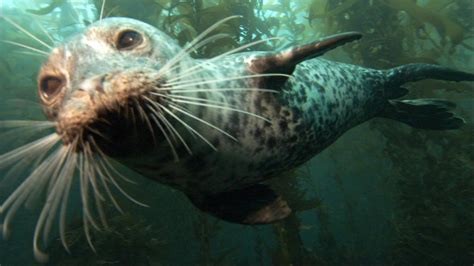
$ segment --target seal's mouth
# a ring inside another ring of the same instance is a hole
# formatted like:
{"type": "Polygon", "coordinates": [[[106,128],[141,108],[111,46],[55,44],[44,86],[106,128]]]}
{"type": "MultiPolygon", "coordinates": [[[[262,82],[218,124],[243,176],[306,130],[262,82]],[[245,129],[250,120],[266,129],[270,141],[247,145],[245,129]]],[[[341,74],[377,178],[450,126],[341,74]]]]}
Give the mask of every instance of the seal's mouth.
{"type": "Polygon", "coordinates": [[[159,114],[159,108],[165,104],[161,97],[156,95],[156,90],[160,88],[162,83],[161,79],[154,79],[154,72],[143,70],[135,70],[95,77],[82,82],[65,103],[57,118],[57,131],[65,145],[77,143],[77,149],[81,149],[80,144],[86,142],[92,138],[98,143],[99,147],[109,154],[118,154],[129,152],[130,148],[137,149],[149,147],[149,143],[154,137],[154,125],[150,114],[159,114]],[[150,129],[141,133],[138,137],[137,128],[146,128],[150,129]]]}

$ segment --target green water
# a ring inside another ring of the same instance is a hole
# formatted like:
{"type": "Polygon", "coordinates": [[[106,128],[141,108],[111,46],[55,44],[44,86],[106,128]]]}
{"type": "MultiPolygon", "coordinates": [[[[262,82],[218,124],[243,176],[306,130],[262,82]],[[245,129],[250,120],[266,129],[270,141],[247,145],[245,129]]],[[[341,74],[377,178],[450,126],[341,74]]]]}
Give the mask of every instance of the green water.
{"type": "MultiPolygon", "coordinates": [[[[374,119],[347,132],[334,144],[300,168],[273,181],[292,206],[299,206],[289,218],[273,225],[245,226],[225,223],[197,210],[182,193],[138,176],[134,178],[139,184],[125,186],[132,195],[149,204],[150,208],[139,207],[118,196],[127,214],[122,215],[111,207],[107,209],[111,230],[92,234],[97,254],[91,251],[82,231],[80,198],[76,189],[71,195],[68,235],[74,240],[70,255],[65,253],[58,238],[58,232],[53,231],[47,250],[50,256],[49,265],[472,265],[474,261],[474,144],[473,140],[474,92],[472,83],[450,83],[438,81],[426,81],[408,85],[410,93],[406,98],[445,98],[457,104],[456,113],[464,117],[467,123],[460,130],[440,131],[417,130],[393,121],[374,119]]],[[[206,46],[195,53],[194,57],[207,58],[256,40],[282,35],[285,40],[257,45],[253,50],[269,50],[309,41],[339,32],[358,31],[364,34],[362,41],[339,48],[323,57],[330,59],[375,68],[388,68],[411,62],[435,63],[474,73],[474,37],[473,2],[469,0],[306,0],[300,1],[270,0],[190,1],[152,0],[109,0],[104,7],[104,16],[126,16],[150,23],[185,44],[214,23],[231,15],[242,15],[241,19],[217,30],[233,37],[206,46]]],[[[48,43],[64,40],[98,18],[102,1],[26,0],[20,1],[0,0],[0,13],[48,43]]],[[[45,119],[37,104],[36,75],[45,58],[33,51],[7,43],[0,43],[0,120],[45,119]]],[[[0,242],[0,265],[36,265],[32,250],[33,231],[42,203],[38,202],[33,208],[20,210],[14,220],[10,240],[0,242]]],[[[0,40],[24,44],[45,51],[46,47],[5,21],[0,19],[0,40]]],[[[9,167],[1,171],[8,178],[0,184],[0,202],[4,201],[26,175],[8,175],[9,167]]],[[[0,146],[2,154],[35,138],[17,134],[1,135],[0,146]]]]}

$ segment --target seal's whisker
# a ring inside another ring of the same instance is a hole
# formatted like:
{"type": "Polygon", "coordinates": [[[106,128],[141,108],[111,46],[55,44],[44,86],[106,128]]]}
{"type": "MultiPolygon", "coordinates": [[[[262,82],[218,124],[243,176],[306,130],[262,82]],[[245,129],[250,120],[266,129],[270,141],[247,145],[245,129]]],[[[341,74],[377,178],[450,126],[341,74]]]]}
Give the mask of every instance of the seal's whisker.
{"type": "Polygon", "coordinates": [[[151,106],[147,105],[148,108],[152,113],[151,117],[155,123],[159,128],[166,140],[169,145],[171,150],[173,154],[174,159],[177,163],[179,161],[179,157],[177,152],[172,141],[171,140],[168,134],[161,123],[157,115],[151,106]]]}
{"type": "MultiPolygon", "coordinates": [[[[154,130],[150,120],[148,116],[144,110],[141,105],[137,104],[136,107],[141,115],[142,119],[146,124],[149,130],[152,137],[153,143],[156,147],[157,144],[157,140],[156,139],[154,130]]],[[[136,98],[135,100],[137,101],[136,98]]]]}
{"type": "MultiPolygon", "coordinates": [[[[103,163],[104,159],[103,157],[99,157],[98,160],[98,164],[90,163],[93,168],[99,175],[104,182],[103,182],[105,187],[109,186],[105,185],[106,181],[110,181],[115,187],[118,190],[128,199],[132,202],[140,206],[145,207],[149,207],[149,206],[145,204],[140,202],[129,195],[117,182],[109,170],[109,166],[108,168],[107,165],[103,163]]],[[[92,146],[93,144],[96,151],[97,150],[100,154],[104,154],[99,147],[95,142],[91,142],[92,146]]],[[[87,152],[91,157],[92,155],[92,151],[88,143],[87,148],[87,152]]],[[[106,190],[111,191],[106,188],[106,190]]],[[[111,196],[111,192],[109,195],[111,196]]]]}
{"type": "Polygon", "coordinates": [[[102,164],[96,164],[94,166],[97,172],[104,177],[114,185],[116,189],[124,195],[127,199],[136,204],[143,207],[149,207],[149,205],[143,203],[135,199],[126,192],[117,182],[113,176],[110,172],[109,169],[102,164]]]}
{"type": "MultiPolygon", "coordinates": [[[[43,108],[43,106],[39,103],[35,101],[27,99],[19,98],[14,98],[4,101],[8,104],[12,104],[18,107],[20,104],[22,108],[31,107],[39,108],[43,108]]],[[[40,122],[50,122],[48,121],[37,121],[40,122]]],[[[55,122],[51,122],[49,123],[53,123],[55,122]]]]}
{"type": "MultiPolygon", "coordinates": [[[[163,108],[159,104],[154,102],[150,99],[148,97],[144,98],[153,106],[157,109],[152,108],[153,114],[159,118],[165,125],[171,133],[173,137],[177,137],[186,149],[189,154],[192,155],[192,151],[189,146],[181,135],[176,129],[160,111],[163,108]]],[[[176,141],[176,138],[173,139],[176,141]]]]}
{"type": "Polygon", "coordinates": [[[94,253],[98,253],[97,252],[91,238],[89,225],[89,221],[87,220],[86,216],[83,215],[83,221],[84,231],[86,238],[87,241],[89,246],[94,253]]]}
{"type": "MultiPolygon", "coordinates": [[[[58,202],[55,199],[61,192],[56,190],[61,187],[60,184],[64,179],[60,179],[55,188],[52,192],[48,194],[46,201],[43,206],[35,227],[33,239],[33,246],[34,252],[36,259],[42,262],[46,262],[48,259],[48,255],[41,251],[40,244],[40,237],[45,225],[46,221],[50,215],[54,215],[57,209],[52,203],[58,202]],[[53,212],[53,214],[49,213],[53,212]]],[[[64,158],[67,157],[68,153],[70,147],[62,146],[38,167],[37,169],[42,169],[41,165],[48,164],[45,170],[36,171],[35,169],[36,175],[32,174],[28,179],[33,180],[30,178],[40,179],[36,182],[43,180],[46,181],[49,176],[57,167],[61,167],[64,162],[64,158]]],[[[38,189],[35,183],[31,185],[35,185],[34,189],[38,189]]]]}
{"type": "MultiPolygon", "coordinates": [[[[98,164],[101,162],[99,157],[98,160],[94,160],[94,156],[91,149],[91,145],[95,145],[93,143],[87,142],[84,145],[84,159],[83,172],[88,178],[84,177],[86,183],[90,182],[95,183],[97,178],[99,178],[106,192],[113,204],[119,212],[123,213],[123,211],[108,187],[106,178],[101,172],[97,170],[98,164]]],[[[101,200],[94,189],[94,195],[97,211],[99,215],[99,218],[104,228],[108,228],[108,224],[106,220],[105,214],[101,200]]],[[[96,252],[90,233],[89,223],[95,228],[93,220],[89,217],[83,216],[84,227],[84,231],[86,235],[87,242],[93,251],[96,252]]],[[[90,139],[94,139],[91,136],[90,139]]],[[[97,190],[98,193],[98,187],[97,190]]]]}
{"type": "Polygon", "coordinates": [[[41,54],[33,52],[25,51],[14,51],[14,53],[25,55],[32,56],[37,56],[43,58],[48,57],[44,54],[41,54]]]}
{"type": "MultiPolygon", "coordinates": [[[[214,63],[206,61],[201,62],[199,71],[195,70],[190,72],[189,70],[188,72],[188,67],[189,66],[180,64],[182,62],[178,62],[172,67],[171,67],[165,71],[160,69],[160,73],[164,73],[165,74],[170,73],[174,73],[175,78],[172,79],[173,82],[179,80],[180,80],[186,77],[192,76],[193,74],[201,71],[201,69],[205,69],[206,66],[209,66],[208,70],[213,71],[213,70],[217,70],[217,67],[214,63]],[[186,69],[186,73],[181,74],[180,75],[178,71],[175,71],[179,69],[186,69]],[[176,78],[179,77],[181,78],[176,78]]],[[[193,69],[197,66],[195,66],[191,68],[193,69]]]]}
{"type": "Polygon", "coordinates": [[[181,113],[186,115],[208,126],[212,128],[225,135],[231,139],[237,142],[238,142],[237,138],[236,138],[227,132],[220,128],[198,117],[187,112],[175,105],[171,104],[169,106],[174,109],[181,113]]]}
{"type": "MultiPolygon", "coordinates": [[[[171,129],[178,138],[179,140],[184,146],[188,154],[192,155],[193,153],[191,149],[180,133],[178,131],[169,121],[163,114],[160,114],[161,119],[162,119],[169,128],[171,128],[171,129]]],[[[188,130],[193,137],[196,137],[194,133],[188,130]]]]}
{"type": "Polygon", "coordinates": [[[5,238],[8,238],[10,234],[10,224],[14,217],[16,212],[26,200],[32,190],[41,189],[44,183],[42,180],[46,176],[52,171],[52,168],[56,165],[55,163],[59,156],[57,151],[52,154],[37,167],[22,183],[14,192],[10,194],[0,207],[0,213],[6,213],[2,227],[2,232],[5,238]]]}
{"type": "MultiPolygon", "coordinates": [[[[120,206],[111,192],[110,188],[107,183],[106,177],[105,177],[99,173],[98,172],[98,176],[108,196],[112,203],[119,212],[123,214],[124,212],[123,210],[120,206]]],[[[86,155],[91,161],[93,160],[92,156],[93,156],[90,150],[90,149],[86,150],[85,149],[86,155]]],[[[91,143],[95,149],[99,150],[96,144],[92,142],[91,143]]],[[[92,169],[88,167],[87,169],[89,169],[86,171],[90,171],[93,170],[93,172],[91,174],[96,171],[92,169]]],[[[99,162],[100,163],[101,163],[100,159],[99,162]]]]}
{"type": "Polygon", "coordinates": [[[188,153],[188,154],[192,155],[193,153],[191,149],[180,133],[178,131],[169,121],[163,114],[160,114],[159,118],[164,122],[166,126],[170,129],[183,145],[188,153]]]}
{"type": "Polygon", "coordinates": [[[177,103],[175,102],[193,105],[208,107],[213,108],[221,109],[241,113],[255,117],[263,120],[269,123],[271,123],[271,120],[261,116],[254,113],[239,109],[229,107],[225,106],[210,104],[203,103],[190,101],[179,99],[171,99],[171,101],[177,103]]]}
{"type": "MultiPolygon", "coordinates": [[[[103,202],[105,202],[105,198],[99,198],[99,190],[96,191],[98,192],[94,191],[94,201],[96,206],[96,210],[99,216],[99,218],[103,228],[108,229],[109,229],[109,224],[108,224],[104,209],[103,202]]],[[[91,170],[90,173],[90,179],[95,181],[93,182],[96,183],[98,178],[104,179],[102,177],[98,177],[96,172],[91,170]]]]}
{"type": "Polygon", "coordinates": [[[22,127],[37,126],[50,128],[55,127],[56,123],[48,121],[43,121],[23,120],[6,120],[4,121],[0,121],[0,128],[22,127]]]}
{"type": "Polygon", "coordinates": [[[158,118],[162,121],[173,139],[174,142],[178,142],[178,135],[173,129],[175,128],[169,122],[164,115],[159,112],[159,110],[156,110],[156,114],[158,118]]]}
{"type": "Polygon", "coordinates": [[[208,44],[223,38],[230,37],[230,35],[226,34],[217,34],[207,38],[191,47],[187,48],[186,48],[179,54],[172,58],[172,61],[170,61],[168,66],[165,65],[159,73],[172,72],[182,66],[178,64],[182,59],[194,52],[195,52],[202,47],[208,44]]]}
{"type": "Polygon", "coordinates": [[[100,228],[94,218],[89,207],[89,182],[91,182],[91,179],[95,177],[95,171],[94,166],[95,164],[89,143],[85,142],[83,147],[85,156],[83,158],[83,170],[80,175],[81,193],[81,198],[83,209],[83,215],[88,222],[98,231],[100,231],[100,228]]]}
{"type": "Polygon", "coordinates": [[[36,154],[43,151],[45,152],[60,140],[60,137],[55,133],[28,144],[9,152],[0,156],[0,168],[8,166],[16,162],[20,159],[29,154],[36,154]]]}
{"type": "Polygon", "coordinates": [[[130,114],[131,120],[134,126],[134,127],[136,131],[137,123],[137,122],[134,108],[130,108],[130,114]]]}
{"type": "Polygon", "coordinates": [[[41,30],[51,42],[52,45],[56,45],[57,44],[57,40],[54,39],[51,35],[43,26],[37,19],[33,18],[33,19],[35,22],[35,23],[41,30]]]}
{"type": "MultiPolygon", "coordinates": [[[[10,184],[15,181],[18,177],[22,176],[22,173],[27,171],[31,169],[35,169],[43,162],[45,158],[48,154],[47,151],[56,143],[52,143],[50,147],[45,147],[44,151],[36,152],[31,152],[26,154],[18,163],[14,164],[4,176],[1,182],[0,186],[3,185],[8,186],[6,185],[10,184]]],[[[30,200],[25,203],[25,208],[29,208],[33,206],[33,203],[37,203],[37,201],[30,200]]],[[[40,194],[40,190],[34,190],[32,193],[40,194]]],[[[30,199],[33,198],[30,194],[30,199]]]]}
{"type": "Polygon", "coordinates": [[[20,138],[22,139],[29,138],[41,132],[50,128],[49,126],[39,125],[33,125],[35,126],[25,127],[20,127],[12,129],[0,134],[0,139],[2,139],[2,143],[9,143],[14,142],[20,138]]]}
{"type": "Polygon", "coordinates": [[[230,20],[238,18],[240,18],[243,16],[232,16],[227,18],[226,18],[217,22],[204,31],[200,34],[192,41],[185,46],[180,52],[166,63],[161,69],[159,73],[167,73],[171,67],[172,67],[178,62],[187,54],[189,54],[193,47],[209,34],[211,32],[223,24],[230,20]]]}
{"type": "Polygon", "coordinates": [[[236,48],[212,58],[207,60],[206,62],[199,64],[186,70],[185,74],[178,75],[169,81],[172,82],[183,79],[187,76],[196,74],[205,70],[204,66],[207,65],[224,57],[231,54],[236,53],[256,45],[270,41],[284,39],[280,37],[271,37],[273,38],[269,38],[262,40],[256,41],[236,48]]]}
{"type": "Polygon", "coordinates": [[[91,127],[87,125],[84,127],[89,131],[93,133],[97,136],[102,138],[104,140],[110,143],[111,142],[112,142],[109,137],[108,137],[103,134],[98,130],[91,127]]]}
{"type": "Polygon", "coordinates": [[[77,167],[77,156],[83,154],[76,154],[72,152],[75,157],[70,161],[72,162],[70,166],[71,167],[68,171],[67,180],[65,184],[63,198],[61,203],[59,223],[60,239],[62,243],[62,244],[67,252],[70,253],[69,247],[68,247],[66,238],[67,210],[68,203],[69,199],[69,196],[72,184],[72,181],[74,177],[75,167],[77,167]]]}
{"type": "Polygon", "coordinates": [[[242,18],[242,16],[238,15],[234,15],[236,16],[231,16],[223,19],[215,23],[200,34],[192,41],[187,45],[186,45],[185,49],[187,49],[191,48],[197,44],[199,42],[206,36],[211,32],[218,28],[218,27],[231,20],[239,18],[242,18]]]}
{"type": "Polygon", "coordinates": [[[10,24],[30,37],[37,42],[50,50],[54,49],[49,45],[40,39],[12,20],[6,17],[3,17],[3,19],[10,24]]]}
{"type": "Polygon", "coordinates": [[[23,48],[27,49],[31,51],[35,52],[39,55],[45,56],[48,57],[49,55],[50,54],[46,52],[30,46],[16,42],[12,41],[4,40],[2,40],[2,42],[17,46],[23,48]]]}
{"type": "Polygon", "coordinates": [[[236,108],[238,106],[228,105],[228,104],[221,101],[205,99],[201,98],[188,96],[176,95],[169,95],[158,93],[150,93],[152,94],[160,97],[167,98],[183,99],[188,100],[192,100],[200,102],[215,104],[225,104],[225,106],[234,107],[236,108]]]}
{"type": "Polygon", "coordinates": [[[195,134],[200,138],[207,144],[215,151],[217,151],[217,148],[207,139],[197,131],[181,119],[171,111],[169,109],[162,105],[159,106],[167,113],[175,119],[180,123],[186,128],[193,132],[195,134]]]}
{"type": "Polygon", "coordinates": [[[183,89],[165,88],[158,88],[157,91],[172,91],[174,95],[175,94],[184,93],[207,92],[226,92],[230,91],[243,92],[260,92],[277,93],[281,93],[278,91],[269,89],[251,88],[213,88],[193,89],[183,89]]]}
{"type": "MultiPolygon", "coordinates": [[[[28,155],[21,159],[21,160],[8,170],[8,171],[3,177],[3,178],[0,182],[0,187],[6,187],[13,183],[15,179],[28,169],[31,164],[33,156],[29,155],[28,155]]],[[[28,205],[25,207],[29,207],[28,205]]]]}
{"type": "Polygon", "coordinates": [[[60,164],[62,167],[61,171],[57,173],[56,177],[56,181],[53,189],[48,194],[48,198],[46,203],[51,202],[51,206],[47,211],[46,219],[43,230],[43,239],[44,243],[47,243],[54,219],[61,204],[61,201],[65,201],[64,196],[68,190],[67,185],[72,180],[75,168],[76,162],[76,156],[77,154],[73,152],[72,145],[68,145],[66,153],[67,155],[64,161],[60,162],[60,164]]]}
{"type": "Polygon", "coordinates": [[[208,84],[214,84],[216,83],[230,81],[248,79],[258,78],[269,77],[279,77],[292,78],[292,76],[291,75],[276,73],[272,73],[268,74],[245,75],[233,77],[230,77],[218,79],[202,81],[200,82],[196,82],[195,80],[178,82],[172,83],[167,83],[164,85],[172,87],[175,89],[185,88],[193,86],[208,84]]]}
{"type": "MultiPolygon", "coordinates": [[[[93,189],[95,201],[101,202],[99,201],[105,201],[105,199],[101,193],[100,192],[95,175],[95,172],[93,171],[85,171],[91,185],[93,189]]],[[[90,153],[87,153],[87,156],[81,159],[83,160],[87,160],[87,168],[92,161],[93,163],[93,159],[90,155],[90,153]]],[[[88,149],[88,152],[90,152],[90,148],[87,144],[83,144],[84,149],[88,149]]],[[[90,170],[89,167],[88,170],[90,170]]]]}
{"type": "Polygon", "coordinates": [[[137,183],[129,179],[123,175],[113,166],[111,161],[112,159],[105,154],[99,147],[95,141],[95,139],[94,138],[90,136],[89,139],[90,142],[93,146],[97,152],[98,154],[102,159],[105,164],[114,174],[118,176],[123,180],[129,183],[133,184],[137,184],[137,183]]]}
{"type": "Polygon", "coordinates": [[[106,1],[107,0],[103,0],[102,3],[99,17],[99,21],[102,21],[104,13],[106,1]]]}
{"type": "MultiPolygon", "coordinates": [[[[87,166],[88,167],[87,174],[88,178],[92,185],[94,193],[93,192],[94,197],[94,201],[96,205],[96,209],[99,215],[100,220],[104,228],[108,228],[108,224],[106,220],[105,214],[103,208],[102,202],[105,201],[105,197],[100,193],[100,191],[99,187],[97,183],[97,177],[95,172],[93,171],[87,166]]],[[[92,161],[92,158],[88,155],[89,156],[85,156],[82,152],[80,155],[80,162],[82,162],[87,159],[88,161],[92,161]]],[[[84,167],[82,163],[80,167],[80,169],[84,167]]]]}
{"type": "Polygon", "coordinates": [[[179,59],[181,59],[185,56],[197,51],[199,49],[210,43],[214,42],[218,40],[231,37],[231,35],[223,33],[219,33],[209,37],[194,45],[186,49],[188,50],[186,54],[182,55],[184,56],[179,59]]]}

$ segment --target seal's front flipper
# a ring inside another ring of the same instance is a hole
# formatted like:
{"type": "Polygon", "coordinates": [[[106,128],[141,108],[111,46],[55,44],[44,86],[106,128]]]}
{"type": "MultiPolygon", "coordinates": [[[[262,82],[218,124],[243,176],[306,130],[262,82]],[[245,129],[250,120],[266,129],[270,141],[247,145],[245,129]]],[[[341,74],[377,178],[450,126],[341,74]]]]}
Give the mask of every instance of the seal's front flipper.
{"type": "Polygon", "coordinates": [[[317,57],[344,44],[360,39],[362,34],[355,32],[348,32],[327,37],[321,40],[304,45],[293,47],[283,51],[271,53],[254,58],[249,63],[249,70],[255,73],[271,73],[292,74],[297,64],[303,61],[317,57]]]}
{"type": "Polygon", "coordinates": [[[246,224],[266,224],[278,221],[287,217],[292,212],[286,202],[269,187],[262,184],[258,184],[246,188],[210,195],[189,196],[190,200],[200,209],[224,220],[235,223],[246,224]]]}

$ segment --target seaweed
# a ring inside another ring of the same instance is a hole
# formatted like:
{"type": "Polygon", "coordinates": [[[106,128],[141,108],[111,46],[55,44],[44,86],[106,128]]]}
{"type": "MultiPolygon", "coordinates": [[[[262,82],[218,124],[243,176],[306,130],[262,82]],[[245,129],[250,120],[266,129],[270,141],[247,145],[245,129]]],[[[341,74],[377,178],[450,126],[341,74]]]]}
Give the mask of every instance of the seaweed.
{"type": "Polygon", "coordinates": [[[84,234],[82,219],[72,223],[66,233],[67,243],[71,252],[69,253],[63,248],[60,239],[55,240],[49,250],[51,256],[49,265],[105,265],[109,264],[126,265],[151,265],[160,261],[160,255],[166,242],[159,238],[161,234],[160,230],[155,228],[155,225],[151,224],[144,218],[129,214],[120,216],[116,216],[109,220],[109,228],[101,232],[97,231],[92,231],[92,242],[97,253],[91,249],[84,234]]]}
{"type": "MultiPolygon", "coordinates": [[[[392,160],[395,170],[392,178],[397,179],[397,201],[396,214],[393,218],[392,223],[396,236],[391,253],[390,265],[466,265],[472,261],[474,244],[472,238],[464,233],[474,226],[473,207],[469,202],[474,191],[472,164],[472,152],[467,144],[472,143],[472,126],[467,126],[463,129],[453,133],[407,130],[403,125],[377,120],[371,123],[372,128],[383,133],[388,140],[385,149],[385,155],[392,160]]],[[[374,1],[370,9],[371,18],[354,15],[361,12],[367,12],[367,6],[360,2],[351,8],[350,15],[345,18],[330,18],[329,28],[336,27],[340,30],[360,30],[369,33],[367,44],[345,48],[353,61],[352,62],[386,68],[427,57],[431,62],[440,62],[445,58],[449,58],[454,51],[453,47],[458,49],[471,33],[461,25],[465,19],[455,19],[445,14],[434,11],[432,5],[423,6],[411,1],[374,1]],[[400,12],[406,12],[414,21],[400,28],[400,12]],[[427,27],[429,23],[442,36],[438,41],[427,27]],[[425,33],[426,40],[419,37],[420,29],[425,33]]],[[[472,91],[466,84],[456,84],[457,90],[435,91],[433,82],[425,82],[413,86],[409,97],[443,94],[447,97],[468,97],[472,99],[472,91]]],[[[453,1],[439,1],[447,5],[453,1]]],[[[442,84],[447,88],[454,85],[442,84]]]]}
{"type": "Polygon", "coordinates": [[[59,7],[63,4],[64,4],[66,0],[52,0],[52,2],[47,6],[46,7],[35,10],[33,9],[26,9],[25,11],[32,14],[37,15],[45,15],[49,14],[55,9],[59,7]]]}
{"type": "Polygon", "coordinates": [[[232,260],[232,254],[235,250],[232,248],[226,248],[219,250],[218,254],[213,250],[211,241],[212,242],[213,238],[216,238],[219,232],[222,228],[221,222],[214,218],[210,218],[207,214],[199,213],[193,223],[194,235],[199,244],[199,259],[196,265],[205,266],[210,266],[225,265],[229,264],[232,260]]]}

